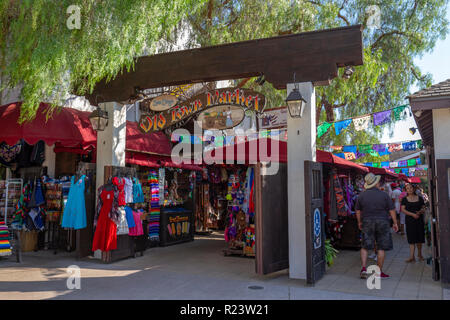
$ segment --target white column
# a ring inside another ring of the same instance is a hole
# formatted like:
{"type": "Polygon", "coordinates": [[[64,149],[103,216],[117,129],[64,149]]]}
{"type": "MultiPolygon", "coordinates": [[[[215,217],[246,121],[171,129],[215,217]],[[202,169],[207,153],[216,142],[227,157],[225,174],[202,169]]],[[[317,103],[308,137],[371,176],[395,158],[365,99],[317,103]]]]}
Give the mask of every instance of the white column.
{"type": "Polygon", "coordinates": [[[55,169],[56,159],[56,155],[54,151],[54,145],[50,147],[49,146],[45,144],[45,160],[42,165],[42,166],[47,167],[47,175],[52,178],[55,178],[55,169]]]}
{"type": "Polygon", "coordinates": [[[96,190],[104,183],[104,166],[110,165],[115,166],[125,166],[125,155],[126,133],[126,108],[122,105],[116,102],[107,102],[109,103],[100,104],[100,109],[107,109],[109,119],[108,124],[104,131],[97,131],[97,150],[96,173],[96,190]]]}
{"type": "MultiPolygon", "coordinates": [[[[305,193],[304,160],[315,161],[316,157],[315,91],[311,82],[298,84],[300,93],[307,102],[302,118],[291,118],[288,112],[288,216],[289,244],[289,277],[295,279],[306,279],[307,274],[306,255],[305,203],[305,193]]],[[[287,96],[292,90],[295,84],[287,84],[287,96]]]]}
{"type": "MultiPolygon", "coordinates": [[[[96,171],[96,191],[102,185],[104,184],[104,167],[109,165],[116,166],[125,166],[126,125],[126,107],[116,102],[107,102],[109,103],[99,104],[99,105],[102,110],[106,109],[109,118],[107,126],[104,131],[97,131],[97,148],[96,171]]],[[[94,253],[94,257],[98,259],[102,258],[101,250],[96,250],[94,253]]]]}

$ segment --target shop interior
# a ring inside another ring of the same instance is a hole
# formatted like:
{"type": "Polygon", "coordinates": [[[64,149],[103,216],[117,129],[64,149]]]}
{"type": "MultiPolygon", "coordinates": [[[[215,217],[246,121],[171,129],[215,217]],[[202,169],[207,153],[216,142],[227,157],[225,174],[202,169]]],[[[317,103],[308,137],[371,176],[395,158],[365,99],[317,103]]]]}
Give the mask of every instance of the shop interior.
{"type": "Polygon", "coordinates": [[[245,257],[255,257],[255,216],[254,191],[254,168],[250,166],[240,165],[217,165],[205,167],[200,180],[199,178],[197,188],[198,192],[196,218],[196,234],[201,235],[208,235],[212,234],[222,236],[226,244],[223,250],[225,256],[231,255],[245,257]]]}
{"type": "Polygon", "coordinates": [[[195,167],[158,166],[151,167],[129,164],[125,167],[105,167],[104,182],[95,197],[95,166],[90,152],[84,154],[61,152],[55,154],[56,167],[53,176],[49,176],[45,154],[49,147],[40,142],[37,146],[30,146],[31,150],[41,148],[33,153],[40,154],[39,162],[21,163],[15,162],[24,155],[19,153],[3,168],[0,185],[2,217],[8,234],[9,247],[2,249],[2,259],[18,260],[28,253],[52,255],[69,255],[75,258],[94,257],[106,263],[126,258],[142,256],[147,249],[179,244],[192,241],[197,237],[204,239],[221,238],[224,250],[219,254],[253,258],[255,254],[255,212],[253,199],[254,173],[253,167],[242,165],[195,167]],[[117,215],[115,229],[106,222],[104,211],[117,215]],[[106,198],[108,189],[115,192],[111,202],[106,198]]]}

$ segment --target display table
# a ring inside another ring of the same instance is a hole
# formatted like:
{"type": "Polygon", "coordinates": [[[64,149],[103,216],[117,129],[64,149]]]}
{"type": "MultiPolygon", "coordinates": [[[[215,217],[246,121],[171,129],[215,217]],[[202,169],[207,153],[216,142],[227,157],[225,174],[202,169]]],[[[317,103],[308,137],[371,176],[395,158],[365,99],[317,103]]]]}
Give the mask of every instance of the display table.
{"type": "Polygon", "coordinates": [[[160,245],[165,246],[194,240],[194,233],[193,212],[184,208],[180,206],[176,206],[172,207],[161,207],[160,226],[160,245]]]}

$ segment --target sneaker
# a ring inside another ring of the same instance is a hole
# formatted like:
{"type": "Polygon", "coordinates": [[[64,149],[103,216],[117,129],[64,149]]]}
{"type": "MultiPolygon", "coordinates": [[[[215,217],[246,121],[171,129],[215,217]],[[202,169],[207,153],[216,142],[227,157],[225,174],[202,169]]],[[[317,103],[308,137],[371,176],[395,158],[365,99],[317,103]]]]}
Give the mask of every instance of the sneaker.
{"type": "Polygon", "coordinates": [[[363,279],[367,279],[367,271],[365,267],[364,266],[361,270],[360,274],[360,278],[363,279]]]}
{"type": "Polygon", "coordinates": [[[385,279],[390,278],[390,276],[382,272],[381,271],[380,278],[385,279]]]}
{"type": "Polygon", "coordinates": [[[374,260],[378,257],[377,256],[375,253],[373,253],[369,255],[368,258],[374,260]]]}

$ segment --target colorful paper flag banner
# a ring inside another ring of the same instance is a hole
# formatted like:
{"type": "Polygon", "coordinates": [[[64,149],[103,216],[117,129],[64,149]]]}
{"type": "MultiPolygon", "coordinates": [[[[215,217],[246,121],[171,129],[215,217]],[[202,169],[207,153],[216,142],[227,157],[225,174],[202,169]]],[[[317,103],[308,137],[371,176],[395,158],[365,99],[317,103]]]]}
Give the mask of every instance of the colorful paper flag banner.
{"type": "Polygon", "coordinates": [[[412,114],[408,105],[403,105],[394,108],[379,112],[373,113],[333,122],[324,122],[318,125],[317,130],[317,135],[319,138],[328,132],[329,128],[334,125],[336,135],[338,135],[352,123],[354,124],[355,131],[367,130],[372,119],[373,119],[373,125],[377,126],[386,124],[392,121],[399,121],[405,119],[408,115],[412,117],[412,114]]]}
{"type": "Polygon", "coordinates": [[[385,155],[400,151],[413,151],[419,149],[423,146],[422,140],[417,140],[411,141],[397,143],[377,144],[362,144],[358,145],[336,146],[319,146],[319,148],[325,150],[329,150],[332,152],[352,152],[356,154],[358,152],[361,154],[369,154],[376,157],[385,155]]]}

